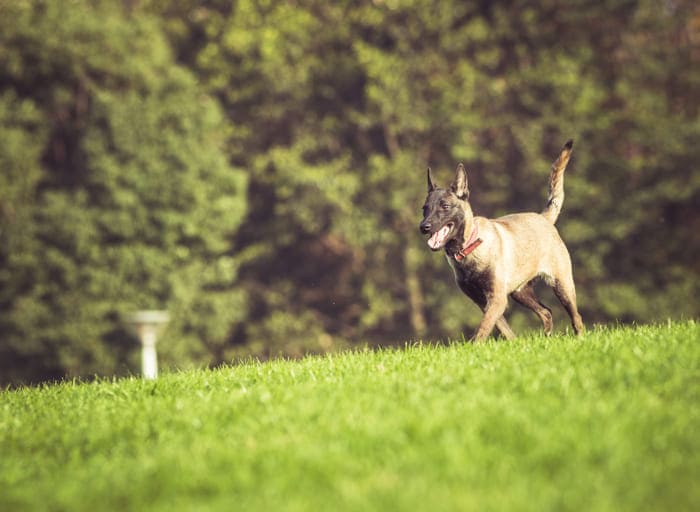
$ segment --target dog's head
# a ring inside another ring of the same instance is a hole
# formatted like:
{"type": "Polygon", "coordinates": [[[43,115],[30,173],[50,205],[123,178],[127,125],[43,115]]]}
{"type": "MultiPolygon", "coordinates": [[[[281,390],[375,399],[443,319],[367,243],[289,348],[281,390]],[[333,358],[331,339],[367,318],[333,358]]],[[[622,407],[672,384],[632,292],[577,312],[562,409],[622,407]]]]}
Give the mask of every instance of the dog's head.
{"type": "Polygon", "coordinates": [[[460,163],[457,167],[454,180],[449,188],[445,189],[435,186],[432,179],[430,167],[427,172],[428,194],[423,209],[423,219],[420,225],[420,231],[424,234],[429,234],[428,245],[434,252],[446,246],[452,240],[457,239],[462,243],[466,226],[471,230],[473,223],[473,214],[468,201],[469,193],[467,175],[464,166],[460,163]]]}

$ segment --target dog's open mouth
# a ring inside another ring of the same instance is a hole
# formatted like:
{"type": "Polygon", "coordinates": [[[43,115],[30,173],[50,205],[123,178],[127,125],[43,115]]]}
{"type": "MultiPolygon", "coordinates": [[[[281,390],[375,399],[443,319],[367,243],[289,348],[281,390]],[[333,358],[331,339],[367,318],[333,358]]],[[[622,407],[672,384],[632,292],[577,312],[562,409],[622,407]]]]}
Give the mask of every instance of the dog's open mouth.
{"type": "Polygon", "coordinates": [[[433,251],[438,250],[444,246],[448,240],[448,236],[451,232],[454,224],[450,222],[437,231],[431,235],[427,242],[429,246],[433,251]]]}

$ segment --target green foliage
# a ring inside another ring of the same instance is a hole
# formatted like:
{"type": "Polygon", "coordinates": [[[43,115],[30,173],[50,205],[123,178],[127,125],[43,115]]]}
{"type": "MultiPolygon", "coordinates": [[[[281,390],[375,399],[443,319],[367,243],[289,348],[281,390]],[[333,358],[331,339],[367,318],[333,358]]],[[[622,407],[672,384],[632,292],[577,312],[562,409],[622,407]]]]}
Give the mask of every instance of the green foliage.
{"type": "Polygon", "coordinates": [[[0,312],[4,380],[122,372],[132,349],[130,336],[124,329],[123,314],[136,309],[169,308],[174,314],[169,336],[180,342],[169,349],[180,352],[176,360],[211,361],[215,348],[246,315],[242,291],[233,289],[238,263],[230,254],[230,239],[245,213],[245,180],[241,172],[229,167],[223,149],[226,127],[217,103],[199,91],[192,73],[176,65],[154,18],[130,19],[109,2],[89,4],[3,5],[1,40],[3,64],[0,81],[6,91],[1,98],[2,148],[11,186],[2,191],[2,308],[0,312]]]}
{"type": "MultiPolygon", "coordinates": [[[[567,177],[567,200],[559,226],[572,251],[583,314],[588,321],[635,320],[697,315],[698,305],[698,184],[693,162],[697,161],[698,113],[697,10],[685,1],[659,7],[654,1],[542,3],[512,2],[479,5],[456,2],[408,2],[348,5],[306,1],[302,7],[281,2],[157,8],[180,55],[247,131],[237,130],[230,154],[251,170],[251,212],[238,240],[250,258],[244,282],[251,295],[254,325],[241,332],[240,343],[259,346],[261,335],[268,347],[303,335],[304,329],[285,329],[279,315],[287,314],[290,327],[307,317],[309,332],[321,328],[336,339],[383,341],[389,337],[444,336],[472,328],[479,315],[455,289],[442,259],[426,251],[415,229],[424,192],[423,168],[432,164],[444,184],[458,160],[468,163],[476,212],[487,216],[543,208],[548,167],[565,139],[576,138],[575,158],[567,177]]],[[[514,324],[535,326],[516,315],[514,324]]]]}
{"type": "MultiPolygon", "coordinates": [[[[168,307],[174,320],[161,351],[169,365],[216,364],[250,354],[268,356],[330,350],[352,343],[386,344],[388,340],[453,336],[473,329],[481,313],[456,289],[443,257],[430,253],[417,230],[428,164],[444,186],[460,160],[468,167],[474,212],[488,217],[544,207],[549,166],[565,139],[577,141],[565,184],[567,197],[558,226],[573,256],[580,308],[587,324],[616,320],[625,322],[698,317],[700,289],[700,175],[695,170],[700,157],[700,12],[694,2],[645,0],[505,2],[411,1],[403,2],[249,1],[80,1],[64,5],[36,0],[0,3],[0,230],[0,354],[5,361],[30,360],[36,378],[133,368],[132,351],[117,316],[136,307],[168,307]]],[[[538,326],[533,315],[516,310],[508,316],[520,331],[538,326]]]]}
{"type": "Polygon", "coordinates": [[[700,499],[696,478],[700,468],[700,449],[697,375],[700,352],[698,323],[687,322],[665,326],[593,330],[578,339],[564,336],[527,338],[515,343],[411,345],[402,350],[361,351],[294,361],[256,362],[222,369],[165,374],[156,383],[132,379],[56,385],[0,392],[0,509],[139,510],[241,509],[248,510],[451,510],[578,511],[697,510],[700,499]]]}

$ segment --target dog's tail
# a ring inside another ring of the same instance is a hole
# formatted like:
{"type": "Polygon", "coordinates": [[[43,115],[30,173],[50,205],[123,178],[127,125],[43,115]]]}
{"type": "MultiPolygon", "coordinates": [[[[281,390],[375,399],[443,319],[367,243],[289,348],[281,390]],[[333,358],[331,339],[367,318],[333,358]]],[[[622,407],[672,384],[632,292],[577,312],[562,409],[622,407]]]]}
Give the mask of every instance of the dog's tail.
{"type": "Polygon", "coordinates": [[[569,161],[572,152],[573,140],[569,140],[563,147],[559,156],[556,161],[552,164],[550,176],[549,189],[549,195],[547,205],[541,214],[554,225],[562,208],[564,197],[564,172],[569,161]]]}

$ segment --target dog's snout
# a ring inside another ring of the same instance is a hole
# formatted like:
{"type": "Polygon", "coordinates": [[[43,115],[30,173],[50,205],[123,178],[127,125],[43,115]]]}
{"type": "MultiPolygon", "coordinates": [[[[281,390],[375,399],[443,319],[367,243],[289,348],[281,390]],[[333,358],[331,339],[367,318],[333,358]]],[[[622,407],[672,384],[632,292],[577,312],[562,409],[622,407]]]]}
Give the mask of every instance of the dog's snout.
{"type": "Polygon", "coordinates": [[[430,233],[431,229],[431,223],[426,221],[423,221],[420,225],[420,229],[421,233],[426,234],[430,233]]]}

